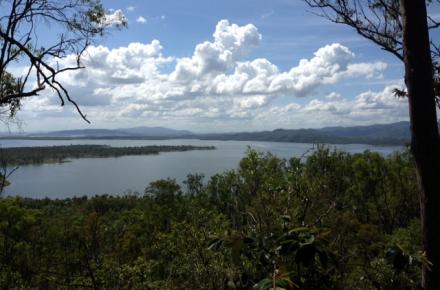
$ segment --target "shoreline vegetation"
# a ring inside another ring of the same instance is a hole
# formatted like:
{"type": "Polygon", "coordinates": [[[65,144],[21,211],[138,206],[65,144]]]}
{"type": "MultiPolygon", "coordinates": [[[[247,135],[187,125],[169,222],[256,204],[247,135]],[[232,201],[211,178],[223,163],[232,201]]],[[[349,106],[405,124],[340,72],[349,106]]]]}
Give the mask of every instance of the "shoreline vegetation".
{"type": "Polygon", "coordinates": [[[63,146],[25,147],[21,147],[1,148],[2,156],[0,157],[8,166],[27,165],[37,165],[45,163],[61,163],[68,162],[68,159],[91,158],[100,158],[117,157],[137,155],[156,155],[163,152],[180,152],[196,150],[215,150],[215,146],[201,146],[179,145],[175,146],[165,145],[136,146],[134,147],[114,147],[106,145],[65,145],[63,146]]]}

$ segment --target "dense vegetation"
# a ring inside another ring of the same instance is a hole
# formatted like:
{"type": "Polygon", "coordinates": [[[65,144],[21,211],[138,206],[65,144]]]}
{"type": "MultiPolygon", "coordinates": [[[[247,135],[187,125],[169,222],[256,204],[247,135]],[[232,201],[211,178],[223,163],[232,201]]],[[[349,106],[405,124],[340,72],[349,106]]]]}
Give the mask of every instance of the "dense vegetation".
{"type": "Polygon", "coordinates": [[[5,148],[1,150],[2,152],[1,161],[4,162],[8,165],[18,165],[35,164],[59,162],[59,163],[64,162],[69,158],[92,158],[115,157],[130,155],[145,155],[158,154],[161,152],[186,151],[195,150],[212,150],[216,148],[212,146],[196,146],[182,145],[176,146],[160,145],[133,147],[113,147],[105,145],[69,145],[67,146],[30,147],[21,147],[5,148]]]}
{"type": "Polygon", "coordinates": [[[0,289],[340,289],[418,289],[421,264],[427,262],[419,251],[421,247],[415,171],[408,153],[397,153],[386,158],[372,152],[351,155],[347,153],[320,148],[304,160],[296,157],[286,161],[271,155],[249,150],[237,169],[213,176],[205,183],[201,174],[189,175],[182,189],[173,179],[161,180],[151,183],[142,194],[117,197],[113,196],[86,197],[60,200],[37,200],[18,198],[4,198],[0,200],[0,289]]]}

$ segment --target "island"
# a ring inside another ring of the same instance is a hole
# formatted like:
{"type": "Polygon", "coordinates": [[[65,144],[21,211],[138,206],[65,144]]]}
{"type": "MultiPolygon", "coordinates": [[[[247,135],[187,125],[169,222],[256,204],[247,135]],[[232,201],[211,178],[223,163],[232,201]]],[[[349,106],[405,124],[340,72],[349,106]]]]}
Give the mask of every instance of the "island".
{"type": "Polygon", "coordinates": [[[63,146],[19,147],[2,148],[0,157],[1,161],[10,166],[50,163],[62,163],[74,158],[100,158],[117,157],[133,155],[156,155],[162,152],[179,152],[195,150],[215,150],[215,146],[202,146],[180,145],[175,146],[165,145],[138,146],[134,147],[114,147],[106,145],[67,145],[63,146]]]}

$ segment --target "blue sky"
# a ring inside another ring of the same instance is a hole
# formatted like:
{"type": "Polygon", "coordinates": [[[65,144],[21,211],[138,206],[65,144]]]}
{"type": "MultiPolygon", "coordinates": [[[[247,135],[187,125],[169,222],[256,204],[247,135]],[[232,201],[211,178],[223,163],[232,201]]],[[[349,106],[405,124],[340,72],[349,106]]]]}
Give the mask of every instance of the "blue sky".
{"type": "Polygon", "coordinates": [[[309,57],[319,48],[330,43],[337,42],[347,46],[355,52],[361,61],[365,61],[381,59],[401,67],[399,61],[382,51],[378,47],[354,33],[353,29],[342,25],[334,24],[313,14],[311,9],[301,0],[278,0],[266,1],[256,0],[186,1],[163,0],[165,1],[124,1],[124,7],[119,6],[121,1],[104,1],[106,7],[123,9],[125,14],[129,20],[129,29],[120,31],[114,31],[99,42],[109,47],[124,46],[131,42],[149,42],[153,39],[158,39],[164,47],[164,54],[180,57],[184,57],[192,54],[195,45],[211,38],[214,29],[219,20],[226,19],[239,25],[254,24],[263,36],[260,46],[256,48],[248,55],[247,59],[262,58],[268,58],[281,69],[287,69],[300,59],[309,57]],[[148,22],[144,24],[137,23],[136,19],[141,16],[148,22]]]}
{"type": "MultiPolygon", "coordinates": [[[[84,59],[86,70],[61,77],[91,121],[90,125],[84,123],[69,105],[61,109],[57,100],[50,94],[28,101],[19,115],[24,131],[71,129],[76,128],[113,128],[143,126],[163,126],[200,132],[258,130],[281,128],[304,128],[340,125],[344,126],[394,122],[408,119],[406,102],[392,97],[392,89],[402,86],[403,66],[397,59],[359,36],[349,27],[332,23],[313,14],[301,0],[239,0],[205,1],[195,0],[127,1],[103,0],[104,6],[112,13],[120,9],[128,20],[128,27],[121,30],[113,29],[91,47],[84,59]]],[[[435,6],[430,13],[437,16],[439,10],[435,6]]]]}

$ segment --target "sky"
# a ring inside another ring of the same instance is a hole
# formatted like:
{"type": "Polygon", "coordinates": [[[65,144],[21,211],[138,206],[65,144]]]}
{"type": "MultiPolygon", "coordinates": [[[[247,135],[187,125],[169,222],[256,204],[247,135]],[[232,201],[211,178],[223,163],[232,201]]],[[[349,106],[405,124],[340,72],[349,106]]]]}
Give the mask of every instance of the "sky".
{"type": "MultiPolygon", "coordinates": [[[[395,122],[409,119],[406,100],[393,97],[393,89],[403,87],[403,65],[398,59],[357,35],[353,29],[339,24],[335,24],[315,15],[301,0],[224,0],[220,1],[192,0],[181,1],[169,0],[154,1],[150,0],[103,0],[108,14],[123,13],[129,23],[126,29],[112,29],[88,48],[82,60],[86,68],[79,71],[62,73],[59,77],[91,122],[87,125],[70,105],[61,107],[59,101],[50,91],[26,101],[17,116],[20,126],[10,125],[12,131],[20,130],[25,132],[75,129],[120,128],[144,126],[160,126],[197,132],[225,132],[326,127],[364,125],[395,122]]],[[[72,55],[60,61],[60,65],[68,65],[76,61],[72,55]]],[[[429,13],[434,17],[440,17],[440,9],[433,7],[429,13]]],[[[42,40],[50,43],[51,37],[42,35],[42,40]]],[[[24,70],[17,64],[13,71],[24,70]]],[[[438,43],[437,34],[432,38],[438,43]]]]}

